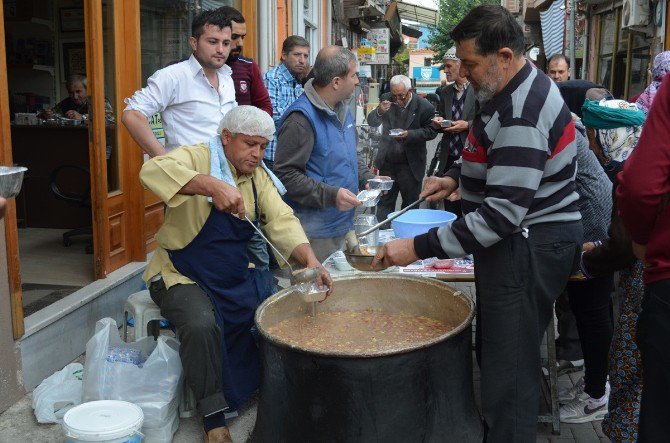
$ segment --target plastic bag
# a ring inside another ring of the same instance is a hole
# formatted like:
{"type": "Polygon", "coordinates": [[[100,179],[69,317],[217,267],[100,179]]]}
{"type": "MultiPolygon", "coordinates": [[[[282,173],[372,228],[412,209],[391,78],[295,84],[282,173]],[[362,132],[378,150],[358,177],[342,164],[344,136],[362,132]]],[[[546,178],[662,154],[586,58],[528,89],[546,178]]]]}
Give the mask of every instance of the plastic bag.
{"type": "Polygon", "coordinates": [[[175,338],[160,336],[155,341],[153,337],[146,337],[134,342],[126,343],[121,341],[116,322],[110,318],[105,318],[96,322],[96,333],[88,342],[86,348],[86,357],[83,384],[83,401],[104,400],[121,400],[133,403],[142,408],[144,415],[143,431],[154,428],[171,428],[168,424],[174,423],[174,417],[177,413],[178,395],[180,391],[182,368],[179,352],[179,343],[175,338]]]}
{"type": "Polygon", "coordinates": [[[42,381],[38,387],[33,391],[32,400],[32,406],[34,410],[36,418],[39,423],[62,423],[62,419],[65,413],[71,408],[78,405],[82,402],[82,386],[83,366],[79,363],[71,363],[42,381]]]}

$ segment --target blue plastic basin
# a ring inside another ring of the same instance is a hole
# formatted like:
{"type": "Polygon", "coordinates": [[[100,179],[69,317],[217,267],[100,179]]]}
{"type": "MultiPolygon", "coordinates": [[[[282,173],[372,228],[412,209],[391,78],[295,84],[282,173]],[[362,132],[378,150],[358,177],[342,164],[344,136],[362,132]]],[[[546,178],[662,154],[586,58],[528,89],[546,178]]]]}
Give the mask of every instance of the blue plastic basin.
{"type": "MultiPolygon", "coordinates": [[[[424,233],[428,232],[431,228],[444,226],[455,220],[457,216],[450,212],[441,210],[425,209],[412,209],[394,220],[391,221],[391,225],[397,237],[402,238],[411,238],[424,233]]],[[[388,215],[391,217],[395,212],[388,215]]]]}

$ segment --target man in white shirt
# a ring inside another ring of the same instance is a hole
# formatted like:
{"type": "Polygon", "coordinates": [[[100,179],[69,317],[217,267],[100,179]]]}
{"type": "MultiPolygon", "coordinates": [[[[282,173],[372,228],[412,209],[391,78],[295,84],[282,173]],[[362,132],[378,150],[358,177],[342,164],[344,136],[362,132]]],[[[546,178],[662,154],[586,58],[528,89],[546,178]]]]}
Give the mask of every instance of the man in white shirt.
{"type": "Polygon", "coordinates": [[[217,10],[203,12],[194,18],[192,26],[192,35],[188,40],[194,54],[187,60],[156,71],[148,80],[147,86],[126,100],[127,105],[122,116],[122,121],[133,138],[150,157],[165,154],[173,148],[182,145],[190,145],[208,141],[216,132],[219,123],[224,115],[236,105],[234,84],[231,75],[232,71],[225,63],[230,51],[231,41],[231,22],[224,14],[217,10]],[[165,148],[155,137],[147,119],[157,113],[161,114],[165,135],[165,148]]]}

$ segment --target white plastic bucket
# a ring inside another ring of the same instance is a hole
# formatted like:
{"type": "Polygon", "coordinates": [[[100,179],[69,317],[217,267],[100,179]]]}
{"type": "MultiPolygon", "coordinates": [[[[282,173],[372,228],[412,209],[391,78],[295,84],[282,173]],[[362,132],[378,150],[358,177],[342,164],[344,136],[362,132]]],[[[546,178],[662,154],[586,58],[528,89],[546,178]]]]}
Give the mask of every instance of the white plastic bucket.
{"type": "Polygon", "coordinates": [[[81,404],[69,410],[62,419],[66,437],[66,443],[85,443],[94,442],[117,443],[140,443],[142,439],[141,429],[144,417],[141,408],[129,402],[113,400],[102,400],[81,404]]]}

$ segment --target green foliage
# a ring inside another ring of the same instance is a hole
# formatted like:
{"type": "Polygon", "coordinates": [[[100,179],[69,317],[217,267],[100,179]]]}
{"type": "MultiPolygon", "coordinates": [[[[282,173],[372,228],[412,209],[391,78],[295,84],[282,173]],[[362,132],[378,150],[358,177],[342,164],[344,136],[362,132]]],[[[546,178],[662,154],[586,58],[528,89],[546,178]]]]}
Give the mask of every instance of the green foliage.
{"type": "Polygon", "coordinates": [[[440,14],[437,28],[431,34],[429,40],[433,50],[437,52],[435,60],[441,60],[445,52],[455,44],[449,36],[451,31],[467,14],[471,9],[483,4],[489,3],[494,4],[500,4],[499,0],[439,0],[438,7],[440,14]]]}
{"type": "Polygon", "coordinates": [[[400,67],[400,74],[407,75],[409,64],[409,48],[403,44],[402,51],[399,51],[394,58],[394,60],[400,67]]]}

